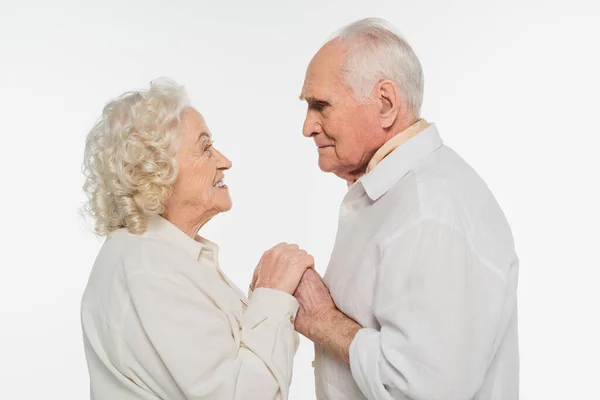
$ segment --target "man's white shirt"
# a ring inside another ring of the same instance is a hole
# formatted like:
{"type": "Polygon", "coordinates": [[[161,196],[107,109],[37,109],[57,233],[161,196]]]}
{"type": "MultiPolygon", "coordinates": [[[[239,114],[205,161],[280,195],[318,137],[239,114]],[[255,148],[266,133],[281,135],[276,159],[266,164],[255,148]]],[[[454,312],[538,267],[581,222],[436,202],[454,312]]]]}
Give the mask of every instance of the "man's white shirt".
{"type": "Polygon", "coordinates": [[[354,338],[350,350],[350,367],[317,346],[315,350],[315,370],[317,398],[334,400],[351,399],[435,399],[518,400],[519,363],[517,325],[517,283],[519,263],[509,225],[500,207],[485,183],[469,165],[443,142],[433,124],[392,152],[350,188],[342,203],[335,246],[324,279],[338,308],[363,326],[354,338]]]}

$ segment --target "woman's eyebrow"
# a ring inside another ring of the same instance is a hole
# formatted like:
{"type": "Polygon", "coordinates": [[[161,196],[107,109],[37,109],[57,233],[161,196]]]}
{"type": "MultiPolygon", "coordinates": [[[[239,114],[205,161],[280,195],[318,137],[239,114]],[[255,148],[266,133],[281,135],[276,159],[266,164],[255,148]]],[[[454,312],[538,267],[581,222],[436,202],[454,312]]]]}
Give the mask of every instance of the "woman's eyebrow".
{"type": "Polygon", "coordinates": [[[197,140],[198,143],[201,139],[206,138],[209,140],[212,140],[212,137],[209,132],[203,131],[198,135],[197,140]]]}

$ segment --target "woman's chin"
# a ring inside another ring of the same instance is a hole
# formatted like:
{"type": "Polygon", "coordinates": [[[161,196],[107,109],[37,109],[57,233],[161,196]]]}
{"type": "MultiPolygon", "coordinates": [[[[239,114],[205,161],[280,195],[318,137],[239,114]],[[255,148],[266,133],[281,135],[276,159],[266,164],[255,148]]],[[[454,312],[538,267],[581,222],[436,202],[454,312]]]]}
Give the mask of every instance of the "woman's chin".
{"type": "Polygon", "coordinates": [[[218,208],[220,212],[226,212],[232,209],[232,202],[230,198],[226,199],[228,200],[224,200],[219,203],[219,207],[218,208]]]}
{"type": "Polygon", "coordinates": [[[212,203],[210,208],[220,213],[228,211],[232,208],[232,200],[228,189],[225,185],[224,187],[215,188],[216,193],[213,194],[212,203]]]}

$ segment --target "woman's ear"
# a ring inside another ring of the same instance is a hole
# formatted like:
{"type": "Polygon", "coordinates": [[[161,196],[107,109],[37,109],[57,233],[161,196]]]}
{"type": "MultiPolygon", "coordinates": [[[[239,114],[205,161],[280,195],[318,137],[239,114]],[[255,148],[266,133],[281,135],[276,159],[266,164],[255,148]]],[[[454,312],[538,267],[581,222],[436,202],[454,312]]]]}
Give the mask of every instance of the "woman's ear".
{"type": "Polygon", "coordinates": [[[380,114],[381,126],[384,128],[390,128],[396,120],[400,112],[401,105],[399,91],[395,83],[389,80],[386,80],[379,83],[376,88],[377,94],[381,105],[380,108],[380,114]]]}

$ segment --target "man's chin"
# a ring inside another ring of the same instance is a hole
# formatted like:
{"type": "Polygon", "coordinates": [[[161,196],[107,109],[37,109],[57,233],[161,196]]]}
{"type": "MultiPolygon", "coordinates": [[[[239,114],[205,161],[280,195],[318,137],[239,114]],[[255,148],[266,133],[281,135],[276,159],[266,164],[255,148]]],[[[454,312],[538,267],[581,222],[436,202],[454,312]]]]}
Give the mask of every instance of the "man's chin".
{"type": "Polygon", "coordinates": [[[322,171],[328,173],[334,172],[335,168],[334,169],[334,165],[330,160],[324,159],[320,156],[318,161],[318,165],[321,170],[322,171]]]}

